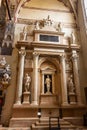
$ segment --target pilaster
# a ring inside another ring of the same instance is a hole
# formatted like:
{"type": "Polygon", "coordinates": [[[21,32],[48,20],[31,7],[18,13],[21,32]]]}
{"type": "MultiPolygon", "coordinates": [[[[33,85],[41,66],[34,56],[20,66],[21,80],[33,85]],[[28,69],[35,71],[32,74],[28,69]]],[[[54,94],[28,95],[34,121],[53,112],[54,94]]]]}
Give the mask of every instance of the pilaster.
{"type": "Polygon", "coordinates": [[[78,66],[78,56],[76,51],[72,51],[72,57],[73,65],[73,69],[74,79],[76,92],[77,98],[77,102],[80,106],[82,103],[81,98],[81,94],[80,90],[81,92],[80,87],[79,79],[78,66]]]}
{"type": "Polygon", "coordinates": [[[65,64],[65,55],[64,54],[60,56],[61,66],[61,81],[62,95],[62,103],[63,107],[64,105],[68,105],[68,101],[67,90],[67,84],[66,77],[65,64]]]}

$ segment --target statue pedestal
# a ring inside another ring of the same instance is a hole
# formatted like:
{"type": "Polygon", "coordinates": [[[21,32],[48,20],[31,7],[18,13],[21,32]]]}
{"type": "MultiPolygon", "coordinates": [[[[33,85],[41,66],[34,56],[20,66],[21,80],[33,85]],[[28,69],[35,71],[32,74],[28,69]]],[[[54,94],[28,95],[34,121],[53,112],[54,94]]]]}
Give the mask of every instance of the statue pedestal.
{"type": "Polygon", "coordinates": [[[40,99],[40,105],[50,105],[48,106],[52,105],[53,106],[58,105],[58,99],[57,95],[52,94],[48,93],[44,94],[41,94],[40,99]]]}
{"type": "Polygon", "coordinates": [[[69,93],[69,96],[70,104],[76,104],[76,94],[74,93],[69,93]]]}
{"type": "Polygon", "coordinates": [[[29,100],[30,96],[30,92],[24,92],[23,95],[23,104],[30,104],[30,98],[29,100]]]}

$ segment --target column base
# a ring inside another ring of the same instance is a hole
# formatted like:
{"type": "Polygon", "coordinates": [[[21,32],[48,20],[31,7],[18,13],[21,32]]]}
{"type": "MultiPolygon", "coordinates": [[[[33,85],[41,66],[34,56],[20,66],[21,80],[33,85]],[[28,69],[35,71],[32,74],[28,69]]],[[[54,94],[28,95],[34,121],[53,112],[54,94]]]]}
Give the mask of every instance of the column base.
{"type": "Polygon", "coordinates": [[[84,106],[86,105],[80,102],[77,102],[77,105],[80,106],[84,106]]]}
{"type": "Polygon", "coordinates": [[[23,103],[21,104],[30,104],[30,98],[29,100],[30,96],[30,92],[24,92],[23,95],[23,103]]]}
{"type": "Polygon", "coordinates": [[[69,103],[67,102],[65,102],[60,105],[62,106],[69,106],[69,103]]]}
{"type": "Polygon", "coordinates": [[[21,105],[21,103],[22,102],[18,101],[14,104],[14,106],[17,105],[21,105]]]}
{"type": "Polygon", "coordinates": [[[38,105],[37,101],[32,101],[31,105],[33,106],[34,105],[38,105]]]}
{"type": "Polygon", "coordinates": [[[69,93],[69,98],[71,106],[72,105],[77,104],[76,99],[76,95],[73,91],[72,93],[69,93]]]}

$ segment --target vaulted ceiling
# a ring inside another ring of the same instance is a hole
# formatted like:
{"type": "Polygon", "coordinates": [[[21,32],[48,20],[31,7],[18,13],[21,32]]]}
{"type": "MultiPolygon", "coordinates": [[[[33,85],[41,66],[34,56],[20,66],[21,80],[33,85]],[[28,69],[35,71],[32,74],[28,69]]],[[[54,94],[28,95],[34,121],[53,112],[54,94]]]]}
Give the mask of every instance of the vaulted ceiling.
{"type": "Polygon", "coordinates": [[[62,2],[67,6],[74,12],[76,18],[77,16],[77,4],[78,0],[58,0],[62,2]]]}
{"type": "MultiPolygon", "coordinates": [[[[77,4],[78,0],[59,0],[57,1],[63,2],[65,6],[69,7],[70,10],[74,12],[75,17],[77,18],[77,4]]],[[[17,7],[16,14],[18,13],[22,5],[27,2],[31,0],[16,0],[16,3],[18,3],[17,7]]],[[[10,0],[12,1],[14,0],[10,0]]]]}

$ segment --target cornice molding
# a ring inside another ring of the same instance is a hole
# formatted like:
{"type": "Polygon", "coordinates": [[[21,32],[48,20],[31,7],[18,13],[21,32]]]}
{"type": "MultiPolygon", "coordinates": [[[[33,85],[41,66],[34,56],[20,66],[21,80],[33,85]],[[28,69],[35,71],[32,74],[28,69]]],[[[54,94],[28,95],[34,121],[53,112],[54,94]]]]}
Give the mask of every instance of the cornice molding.
{"type": "MultiPolygon", "coordinates": [[[[17,20],[17,24],[24,24],[31,25],[35,25],[35,24],[37,20],[33,19],[24,19],[18,18],[17,20]]],[[[77,28],[77,27],[76,23],[66,23],[62,22],[63,27],[66,28],[77,28]]],[[[55,25],[57,23],[56,21],[55,25]]],[[[38,21],[40,21],[39,19],[38,21]]]]}

